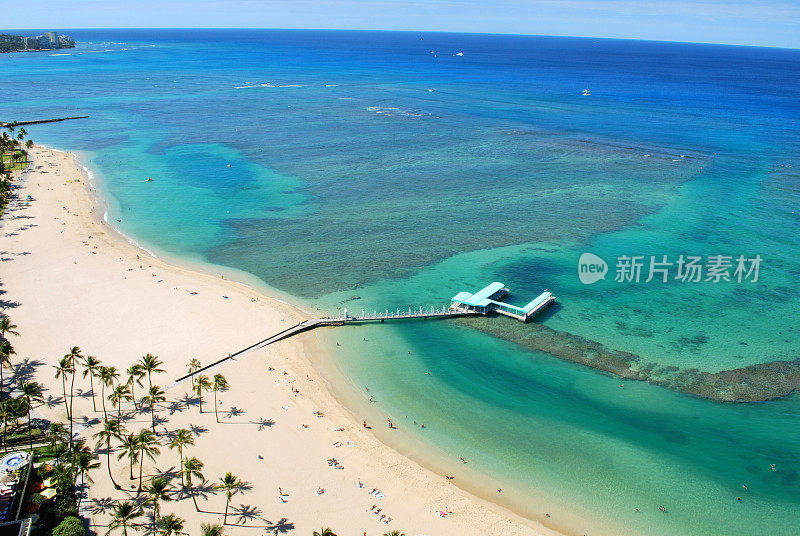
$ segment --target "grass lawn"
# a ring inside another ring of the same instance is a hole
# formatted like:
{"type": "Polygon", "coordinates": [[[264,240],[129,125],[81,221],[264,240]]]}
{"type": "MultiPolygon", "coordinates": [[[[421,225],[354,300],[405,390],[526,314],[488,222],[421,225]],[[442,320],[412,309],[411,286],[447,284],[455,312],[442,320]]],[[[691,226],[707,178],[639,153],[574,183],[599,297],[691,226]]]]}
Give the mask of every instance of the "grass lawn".
{"type": "MultiPolygon", "coordinates": [[[[13,170],[24,170],[29,162],[21,160],[12,163],[12,153],[7,153],[2,155],[2,160],[5,165],[6,163],[6,169],[13,170]]],[[[17,151],[13,154],[21,156],[21,152],[17,151]]]]}

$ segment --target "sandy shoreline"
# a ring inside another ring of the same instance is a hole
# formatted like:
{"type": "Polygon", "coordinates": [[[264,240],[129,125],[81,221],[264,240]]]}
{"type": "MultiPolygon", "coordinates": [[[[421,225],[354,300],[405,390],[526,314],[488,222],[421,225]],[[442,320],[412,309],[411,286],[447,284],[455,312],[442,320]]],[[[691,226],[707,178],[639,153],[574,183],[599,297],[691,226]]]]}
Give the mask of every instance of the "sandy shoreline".
{"type": "MultiPolygon", "coordinates": [[[[74,345],[122,372],[145,353],[157,354],[164,362],[165,373],[156,376],[153,382],[165,388],[186,370],[186,363],[195,356],[205,364],[247,346],[308,316],[276,296],[267,296],[253,288],[214,275],[176,266],[150,256],[104,224],[83,176],[70,155],[39,147],[31,151],[34,164],[2,220],[2,304],[19,328],[14,365],[27,362],[51,403],[38,409],[47,418],[65,421],[59,380],[54,377],[52,365],[74,345]]],[[[205,462],[204,475],[212,483],[229,470],[251,485],[248,491],[234,495],[228,534],[277,530],[282,533],[308,534],[325,524],[340,534],[376,534],[398,529],[409,535],[514,535],[557,534],[505,509],[472,496],[382,444],[332,396],[307,355],[312,352],[320,359],[316,336],[312,333],[252,352],[211,371],[225,374],[232,388],[219,394],[219,424],[215,420],[212,395],[204,397],[202,416],[186,381],[167,390],[168,401],[160,410],[159,433],[195,426],[195,444],[185,452],[205,462]],[[335,457],[345,468],[335,471],[325,461],[335,457]],[[434,511],[448,509],[452,514],[440,518],[434,511]],[[382,499],[369,493],[374,487],[381,491],[382,499]],[[392,518],[389,524],[380,522],[380,514],[392,518]],[[381,509],[379,516],[369,511],[373,505],[381,509]],[[278,488],[289,495],[281,500],[278,488]]],[[[163,510],[187,519],[187,532],[197,533],[201,522],[221,522],[225,496],[208,490],[197,499],[202,512],[196,513],[190,497],[164,504],[163,510]]],[[[128,493],[113,490],[102,455],[87,503],[98,533],[105,532],[109,500],[127,498],[128,493]]],[[[76,379],[75,414],[90,427],[81,434],[90,440],[103,414],[92,409],[88,380],[76,379]]],[[[163,447],[156,466],[168,473],[178,468],[177,452],[163,447]]],[[[111,461],[114,478],[125,487],[130,486],[127,461],[111,461]]],[[[133,432],[150,425],[149,414],[132,412],[125,426],[133,432]]],[[[154,474],[155,468],[145,464],[145,474],[154,474]]]]}

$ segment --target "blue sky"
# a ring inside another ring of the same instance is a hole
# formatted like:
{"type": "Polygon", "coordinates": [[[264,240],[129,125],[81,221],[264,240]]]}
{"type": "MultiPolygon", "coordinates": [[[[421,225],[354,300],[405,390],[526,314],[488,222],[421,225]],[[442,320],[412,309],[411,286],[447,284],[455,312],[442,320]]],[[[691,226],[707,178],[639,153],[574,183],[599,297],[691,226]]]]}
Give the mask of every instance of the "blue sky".
{"type": "Polygon", "coordinates": [[[736,44],[800,48],[800,0],[424,0],[73,0],[37,0],[32,2],[3,0],[1,24],[5,29],[28,28],[201,27],[318,28],[403,30],[538,34],[624,38],[736,44]]]}

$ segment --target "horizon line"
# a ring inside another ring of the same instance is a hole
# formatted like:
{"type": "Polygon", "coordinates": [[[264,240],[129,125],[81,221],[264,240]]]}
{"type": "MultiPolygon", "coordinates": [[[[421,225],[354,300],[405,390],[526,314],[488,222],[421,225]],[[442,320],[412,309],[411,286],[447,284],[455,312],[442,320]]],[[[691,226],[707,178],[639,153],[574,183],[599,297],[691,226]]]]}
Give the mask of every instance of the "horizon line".
{"type": "MultiPolygon", "coordinates": [[[[601,40],[629,41],[659,43],[680,44],[709,45],[733,47],[759,48],[798,51],[800,47],[792,47],[769,45],[743,44],[700,41],[665,40],[628,37],[606,37],[579,35],[559,35],[493,32],[457,31],[427,30],[370,29],[327,28],[271,27],[215,27],[193,26],[188,27],[168,26],[156,26],[154,27],[87,27],[65,28],[58,31],[89,30],[257,30],[272,31],[276,30],[287,31],[366,32],[405,33],[430,34],[506,36],[567,38],[601,40]]],[[[0,33],[11,31],[56,31],[40,28],[0,28],[0,33]]]]}

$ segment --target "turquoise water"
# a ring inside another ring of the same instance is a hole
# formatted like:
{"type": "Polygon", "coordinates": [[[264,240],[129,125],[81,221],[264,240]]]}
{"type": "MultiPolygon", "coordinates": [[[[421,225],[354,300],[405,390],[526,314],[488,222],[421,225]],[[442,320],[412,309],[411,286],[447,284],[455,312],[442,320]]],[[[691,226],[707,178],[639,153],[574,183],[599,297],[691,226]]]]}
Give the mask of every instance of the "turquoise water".
{"type": "MultiPolygon", "coordinates": [[[[170,254],[241,269],[323,311],[439,306],[455,294],[499,279],[512,289],[512,302],[522,305],[548,287],[559,297],[558,305],[538,320],[545,326],[628,352],[659,369],[715,371],[798,357],[798,147],[798,51],[577,39],[341,32],[167,31],[74,32],[80,46],[66,55],[29,54],[0,56],[0,115],[3,119],[91,114],[91,119],[29,129],[37,141],[80,152],[100,176],[112,223],[145,245],[170,254]],[[618,283],[612,279],[617,256],[727,255],[763,258],[758,282],[618,283]],[[577,279],[578,257],[588,250],[607,260],[613,273],[589,287],[577,279]]],[[[502,318],[490,321],[499,339],[461,323],[428,321],[335,330],[329,340],[343,396],[358,408],[366,404],[363,386],[376,396],[376,407],[402,425],[402,449],[458,475],[467,488],[575,534],[795,534],[800,502],[800,404],[796,395],[762,404],[725,404],[694,398],[644,382],[623,381],[522,345],[530,327],[502,318]],[[468,469],[455,462],[459,453],[469,460],[468,469]]]]}

